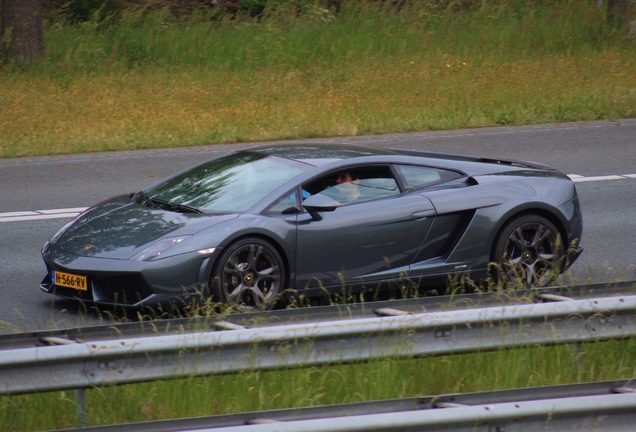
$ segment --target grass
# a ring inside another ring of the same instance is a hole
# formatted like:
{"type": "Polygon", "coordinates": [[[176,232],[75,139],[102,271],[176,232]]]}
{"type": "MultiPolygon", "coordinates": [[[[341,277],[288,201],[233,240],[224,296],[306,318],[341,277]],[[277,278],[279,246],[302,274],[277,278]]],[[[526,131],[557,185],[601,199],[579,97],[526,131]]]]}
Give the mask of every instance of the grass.
{"type": "Polygon", "coordinates": [[[636,44],[625,41],[625,31],[612,28],[594,1],[574,0],[536,6],[529,2],[485,2],[469,11],[450,13],[425,3],[409,4],[403,10],[384,9],[376,3],[348,2],[337,16],[312,7],[297,15],[283,9],[272,10],[259,20],[244,17],[235,20],[194,17],[182,22],[161,11],[146,14],[130,11],[109,25],[94,22],[72,25],[49,21],[46,26],[47,60],[22,68],[7,63],[0,67],[0,157],[13,157],[176,146],[385,133],[631,117],[636,116],[636,44]]]}
{"type": "MultiPolygon", "coordinates": [[[[427,395],[562,384],[636,377],[636,360],[632,354],[636,348],[636,339],[626,341],[592,342],[583,344],[580,351],[571,346],[537,347],[444,357],[401,360],[390,359],[371,363],[329,366],[268,372],[247,372],[236,375],[218,376],[112,387],[89,390],[87,396],[87,413],[88,425],[110,424],[242,412],[247,411],[335,404],[427,395]]],[[[0,398],[0,425],[6,431],[25,431],[74,427],[76,406],[73,391],[40,394],[0,398]]]]}
{"type": "MultiPolygon", "coordinates": [[[[428,2],[407,5],[401,10],[385,9],[378,3],[348,2],[337,16],[312,6],[297,14],[283,8],[269,11],[263,18],[213,19],[198,17],[178,21],[162,10],[149,13],[129,11],[111,23],[90,22],[74,25],[52,20],[46,23],[47,61],[23,67],[0,64],[0,157],[12,157],[269,140],[602,119],[636,116],[636,44],[625,41],[625,29],[614,29],[593,0],[536,3],[516,0],[479,2],[470,10],[450,13],[428,2]]],[[[401,360],[200,378],[95,389],[88,391],[88,423],[92,425],[414,396],[636,377],[635,340],[583,344],[583,355],[569,346],[539,347],[434,358],[401,360]]],[[[76,418],[72,391],[0,398],[0,423],[2,430],[21,431],[73,427],[76,418]]]]}

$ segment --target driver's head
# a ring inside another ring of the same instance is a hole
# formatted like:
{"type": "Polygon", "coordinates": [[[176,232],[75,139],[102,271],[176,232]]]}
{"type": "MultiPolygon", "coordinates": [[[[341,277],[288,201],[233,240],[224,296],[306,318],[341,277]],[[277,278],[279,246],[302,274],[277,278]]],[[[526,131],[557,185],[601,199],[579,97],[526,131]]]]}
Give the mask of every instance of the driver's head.
{"type": "Polygon", "coordinates": [[[336,183],[339,184],[350,182],[353,180],[351,175],[350,172],[342,172],[344,173],[340,173],[336,180],[336,183]]]}

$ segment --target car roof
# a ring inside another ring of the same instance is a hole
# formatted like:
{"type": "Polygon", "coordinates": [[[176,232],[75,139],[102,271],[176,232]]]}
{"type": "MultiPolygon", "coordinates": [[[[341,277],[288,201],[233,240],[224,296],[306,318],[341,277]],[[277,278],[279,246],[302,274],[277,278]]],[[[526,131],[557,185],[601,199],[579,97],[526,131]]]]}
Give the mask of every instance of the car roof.
{"type": "MultiPolygon", "coordinates": [[[[553,171],[554,167],[534,162],[476,157],[454,154],[395,148],[381,148],[356,145],[326,144],[319,143],[313,144],[282,144],[261,146],[245,149],[245,151],[252,151],[297,161],[318,167],[332,162],[355,158],[375,156],[401,156],[414,158],[413,161],[417,160],[421,163],[431,163],[453,169],[466,169],[467,165],[477,169],[478,173],[530,169],[535,169],[553,171]]],[[[468,172],[474,171],[468,168],[468,172]]]]}
{"type": "Polygon", "coordinates": [[[246,149],[246,151],[250,151],[280,157],[318,166],[341,160],[368,156],[393,155],[397,153],[388,149],[348,145],[320,144],[284,144],[281,145],[258,147],[246,149]]]}

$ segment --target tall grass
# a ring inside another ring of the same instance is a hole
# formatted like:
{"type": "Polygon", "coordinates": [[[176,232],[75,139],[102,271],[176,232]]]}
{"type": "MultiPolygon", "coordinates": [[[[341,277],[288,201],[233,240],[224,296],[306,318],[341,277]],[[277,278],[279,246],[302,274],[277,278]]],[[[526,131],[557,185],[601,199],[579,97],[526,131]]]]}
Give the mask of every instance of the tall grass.
{"type": "Polygon", "coordinates": [[[382,2],[347,1],[337,15],[316,5],[292,11],[280,5],[260,18],[239,17],[232,19],[196,15],[179,21],[164,10],[128,10],[115,19],[73,25],[50,21],[45,28],[47,60],[22,68],[7,63],[0,68],[0,156],[7,157],[264,140],[364,134],[636,116],[636,45],[625,40],[625,31],[612,28],[595,0],[535,3],[518,0],[508,2],[477,2],[472,9],[456,12],[442,10],[427,2],[409,2],[399,9],[382,2]]]}
{"type": "Polygon", "coordinates": [[[483,2],[480,8],[457,12],[427,6],[427,2],[407,2],[399,9],[389,3],[356,1],[345,3],[338,15],[313,5],[300,14],[281,5],[261,18],[241,18],[210,21],[210,17],[195,15],[185,20],[174,20],[166,9],[150,12],[141,9],[128,11],[111,22],[88,22],[73,26],[51,23],[47,28],[48,61],[33,70],[37,73],[52,74],[60,72],[60,66],[73,73],[107,73],[135,67],[181,70],[196,68],[224,69],[236,72],[255,71],[263,67],[274,67],[295,70],[317,64],[337,68],[345,61],[365,61],[371,56],[388,62],[402,55],[411,60],[446,54],[461,57],[469,56],[479,61],[500,60],[512,61],[548,55],[576,55],[603,51],[630,44],[623,41],[625,34],[617,31],[607,24],[603,10],[598,8],[595,1],[577,0],[566,2],[552,2],[539,6],[534,2],[514,1],[483,2]]]}
{"type": "MultiPolygon", "coordinates": [[[[636,339],[624,341],[584,343],[580,350],[570,346],[536,347],[443,357],[405,360],[386,360],[364,364],[338,365],[268,372],[247,372],[236,375],[221,376],[139,384],[88,390],[88,425],[96,425],[243,412],[247,411],[335,404],[428,395],[574,383],[636,377],[636,360],[632,354],[636,348],[636,339]]],[[[75,405],[73,391],[0,398],[0,424],[3,431],[25,431],[73,427],[75,423],[75,405]]]]}

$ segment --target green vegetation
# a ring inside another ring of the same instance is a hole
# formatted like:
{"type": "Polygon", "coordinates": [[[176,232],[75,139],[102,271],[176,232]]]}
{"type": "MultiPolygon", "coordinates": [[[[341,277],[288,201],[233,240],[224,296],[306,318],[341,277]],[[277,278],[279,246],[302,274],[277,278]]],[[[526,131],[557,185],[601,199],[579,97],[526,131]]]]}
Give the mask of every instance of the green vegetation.
{"type": "Polygon", "coordinates": [[[519,0],[471,2],[474,6],[460,10],[442,9],[433,1],[406,2],[399,9],[390,3],[346,1],[337,14],[316,4],[275,2],[258,17],[196,13],[176,19],[167,9],[127,9],[109,18],[74,23],[51,19],[45,23],[46,61],[26,66],[0,65],[0,157],[9,157],[80,152],[364,134],[629,117],[636,116],[636,44],[626,39],[626,29],[617,29],[608,24],[605,11],[592,0],[526,2],[519,0]]]}
{"type": "MultiPolygon", "coordinates": [[[[209,415],[271,409],[335,404],[427,395],[573,383],[616,379],[636,376],[636,360],[632,354],[636,348],[636,339],[635,340],[585,343],[580,350],[572,346],[540,347],[443,357],[405,360],[387,360],[365,364],[327,366],[305,369],[264,372],[246,372],[240,374],[121,386],[89,390],[87,397],[87,425],[96,425],[209,415]]],[[[0,424],[5,431],[24,431],[74,427],[76,410],[73,391],[30,395],[0,398],[0,424]]]]}
{"type": "MultiPolygon", "coordinates": [[[[627,40],[625,30],[613,28],[595,0],[545,1],[480,1],[463,10],[444,10],[431,1],[407,2],[399,8],[380,2],[346,1],[338,14],[308,2],[301,7],[277,1],[257,17],[197,13],[176,19],[168,10],[129,9],[105,19],[100,15],[89,21],[50,19],[45,24],[47,60],[25,66],[0,63],[0,158],[113,150],[412,131],[630,117],[636,116],[636,43],[627,40]]],[[[431,394],[463,392],[636,377],[635,340],[583,344],[581,352],[570,346],[538,347],[435,358],[400,360],[391,359],[371,363],[198,378],[97,389],[88,391],[88,425],[107,424],[266,409],[342,403],[431,394]]],[[[36,430],[72,427],[75,423],[74,393],[70,391],[0,398],[0,424],[3,430],[36,430]]]]}

